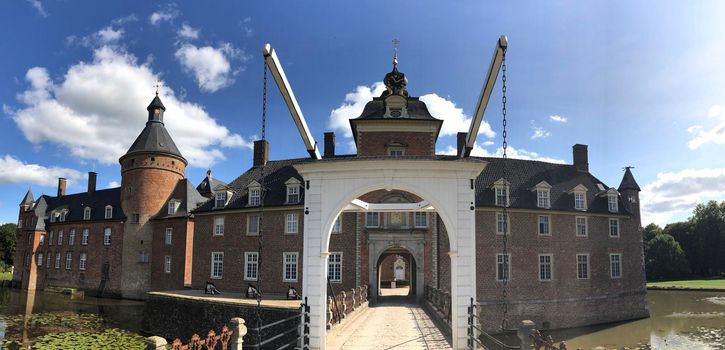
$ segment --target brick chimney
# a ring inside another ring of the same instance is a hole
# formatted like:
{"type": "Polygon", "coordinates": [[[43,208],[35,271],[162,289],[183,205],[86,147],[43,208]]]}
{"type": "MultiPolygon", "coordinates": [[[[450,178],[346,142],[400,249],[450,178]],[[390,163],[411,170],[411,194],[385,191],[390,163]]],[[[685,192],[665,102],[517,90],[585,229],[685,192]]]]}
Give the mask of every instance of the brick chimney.
{"type": "Polygon", "coordinates": [[[579,172],[589,172],[588,157],[588,145],[576,144],[573,147],[573,164],[579,172]]]}
{"type": "Polygon", "coordinates": [[[467,132],[458,132],[457,135],[457,155],[460,156],[464,153],[465,149],[466,143],[467,132]]]}
{"type": "Polygon", "coordinates": [[[260,166],[265,165],[269,158],[269,143],[265,140],[258,140],[254,142],[253,161],[253,166],[260,166]]]}
{"type": "Polygon", "coordinates": [[[57,196],[60,197],[64,196],[66,192],[66,190],[67,180],[64,178],[59,178],[58,181],[57,196]]]}
{"type": "Polygon", "coordinates": [[[89,195],[93,194],[94,193],[96,189],[97,178],[97,174],[98,173],[90,171],[92,172],[88,172],[88,187],[87,191],[89,195]]]}
{"type": "Polygon", "coordinates": [[[324,158],[331,158],[335,156],[335,133],[333,132],[327,132],[325,133],[324,134],[324,158]]]}

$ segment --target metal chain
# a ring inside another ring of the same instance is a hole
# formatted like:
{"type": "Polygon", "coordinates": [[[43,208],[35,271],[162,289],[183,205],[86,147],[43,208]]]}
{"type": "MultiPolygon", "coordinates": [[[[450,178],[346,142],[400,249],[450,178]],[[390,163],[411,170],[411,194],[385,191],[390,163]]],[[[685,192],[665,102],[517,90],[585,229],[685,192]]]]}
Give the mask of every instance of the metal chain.
{"type": "MultiPolygon", "coordinates": [[[[260,200],[260,214],[258,222],[258,245],[257,268],[257,308],[256,312],[258,332],[258,344],[261,344],[262,338],[260,329],[262,325],[261,314],[262,288],[262,281],[261,264],[262,260],[264,216],[264,206],[266,194],[266,185],[265,170],[266,162],[261,164],[260,175],[261,179],[260,200]]],[[[268,68],[265,60],[264,64],[263,85],[262,108],[262,120],[261,139],[266,142],[266,121],[267,87],[267,72],[268,68]]]]}
{"type": "Polygon", "coordinates": [[[503,271],[504,277],[502,281],[502,294],[503,310],[501,326],[502,333],[506,331],[507,315],[508,311],[507,296],[507,286],[510,276],[510,272],[509,268],[510,264],[509,258],[507,252],[507,238],[509,230],[509,220],[507,210],[509,204],[510,190],[507,180],[507,170],[506,166],[507,162],[507,131],[506,88],[506,83],[507,79],[506,74],[506,50],[504,47],[502,59],[502,124],[503,128],[502,135],[502,167],[504,184],[506,191],[506,197],[504,201],[503,210],[504,227],[502,240],[503,246],[503,271]]]}

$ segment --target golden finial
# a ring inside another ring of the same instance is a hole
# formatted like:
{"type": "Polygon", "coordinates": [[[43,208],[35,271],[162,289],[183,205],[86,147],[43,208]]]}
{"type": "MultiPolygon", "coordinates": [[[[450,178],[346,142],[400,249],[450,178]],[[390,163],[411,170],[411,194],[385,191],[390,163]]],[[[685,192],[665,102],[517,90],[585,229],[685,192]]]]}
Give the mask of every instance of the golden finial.
{"type": "Polygon", "coordinates": [[[392,42],[394,46],[394,53],[393,62],[394,68],[397,68],[398,61],[397,54],[398,46],[400,42],[398,39],[393,39],[392,42]]]}
{"type": "Polygon", "coordinates": [[[163,83],[161,80],[157,79],[154,85],[154,86],[156,90],[156,96],[160,95],[159,94],[159,90],[163,83]]]}

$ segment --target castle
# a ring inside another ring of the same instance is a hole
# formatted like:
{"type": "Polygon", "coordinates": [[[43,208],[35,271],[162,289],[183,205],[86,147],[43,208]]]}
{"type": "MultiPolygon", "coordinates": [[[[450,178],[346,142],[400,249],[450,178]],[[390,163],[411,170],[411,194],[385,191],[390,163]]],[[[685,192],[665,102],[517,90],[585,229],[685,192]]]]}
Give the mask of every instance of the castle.
{"type": "MultiPolygon", "coordinates": [[[[395,68],[385,79],[387,90],[366,105],[361,115],[350,120],[357,154],[336,155],[334,133],[325,133],[323,159],[269,160],[269,142],[261,140],[254,142],[253,161],[248,170],[229,183],[213,178],[210,170],[198,185],[185,177],[186,161],[164,126],[165,107],[157,94],[147,108],[149,121],[120,161],[122,182],[120,187],[96,190],[96,173],[89,172],[87,192],[66,194],[66,179],[59,179],[57,195],[35,198],[29,190],[20,204],[15,273],[13,279],[29,290],[51,287],[72,287],[104,295],[143,299],[148,291],[202,289],[210,280],[222,291],[245,291],[249,282],[259,286],[265,295],[285,294],[291,286],[302,292],[307,192],[311,183],[299,171],[312,162],[342,163],[351,172],[374,161],[416,162],[435,164],[458,161],[458,156],[436,155],[435,146],[443,121],[432,116],[423,102],[407,93],[407,79],[395,68]]],[[[475,198],[469,205],[475,216],[475,297],[492,320],[502,317],[502,288],[507,287],[508,317],[513,320],[530,319],[553,328],[576,326],[647,317],[638,185],[628,167],[618,188],[607,186],[589,172],[587,145],[573,145],[573,165],[488,157],[471,157],[483,170],[470,183],[475,198]]],[[[425,286],[451,291],[452,269],[449,231],[434,207],[418,194],[396,188],[375,189],[351,201],[334,219],[326,255],[328,280],[333,289],[344,290],[370,284],[372,300],[392,282],[410,284],[410,294],[421,300],[425,286]]],[[[436,169],[419,168],[421,176],[436,169]]],[[[459,153],[464,142],[459,134],[459,153]]],[[[492,330],[497,324],[483,325],[492,330]]]]}

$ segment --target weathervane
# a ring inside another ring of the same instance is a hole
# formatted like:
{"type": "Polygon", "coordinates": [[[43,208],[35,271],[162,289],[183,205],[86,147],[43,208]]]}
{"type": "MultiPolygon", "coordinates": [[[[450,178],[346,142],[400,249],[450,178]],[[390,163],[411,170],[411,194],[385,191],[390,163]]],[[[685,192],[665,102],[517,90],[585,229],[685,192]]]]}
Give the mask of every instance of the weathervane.
{"type": "Polygon", "coordinates": [[[633,166],[625,166],[624,168],[623,166],[623,171],[627,171],[625,170],[636,168],[633,166]]]}
{"type": "Polygon", "coordinates": [[[397,68],[398,61],[397,56],[398,44],[399,46],[400,42],[397,38],[395,39],[393,39],[392,42],[394,46],[394,56],[393,60],[394,68],[397,68]]]}
{"type": "Polygon", "coordinates": [[[159,90],[163,83],[161,80],[157,79],[154,85],[153,86],[155,87],[156,91],[156,96],[160,95],[159,94],[159,90]]]}

